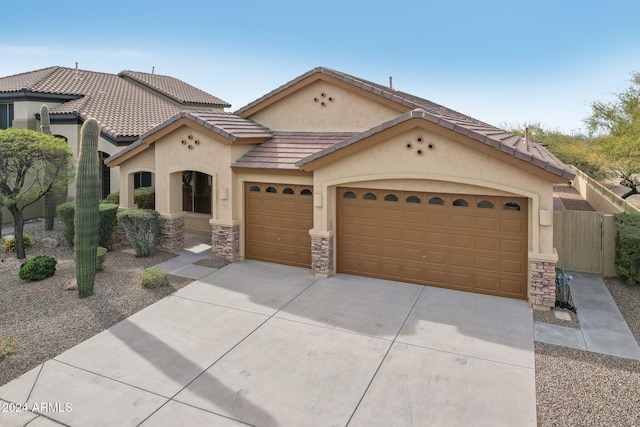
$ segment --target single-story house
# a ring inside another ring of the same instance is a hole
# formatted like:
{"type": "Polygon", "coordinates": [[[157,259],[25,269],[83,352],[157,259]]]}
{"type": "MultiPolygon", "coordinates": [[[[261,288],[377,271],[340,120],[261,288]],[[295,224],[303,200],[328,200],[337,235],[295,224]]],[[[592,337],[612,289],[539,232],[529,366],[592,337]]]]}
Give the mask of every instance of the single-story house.
{"type": "MultiPolygon", "coordinates": [[[[78,154],[78,143],[82,124],[87,117],[94,117],[102,128],[98,147],[101,156],[104,160],[139,139],[140,135],[183,110],[193,109],[215,111],[222,111],[231,104],[173,77],[133,71],[123,71],[116,75],[73,68],[54,66],[42,69],[0,78],[0,129],[12,128],[40,130],[40,108],[45,103],[49,109],[52,133],[65,138],[74,152],[78,154]]],[[[105,164],[102,171],[102,196],[118,191],[119,173],[117,169],[110,170],[105,164]]],[[[153,185],[151,173],[142,171],[136,177],[136,187],[153,185]]],[[[69,187],[69,196],[73,198],[76,192],[73,182],[69,187]]]]}
{"type": "Polygon", "coordinates": [[[533,306],[554,306],[557,254],[553,246],[553,184],[572,180],[574,173],[538,143],[530,141],[421,98],[327,68],[316,68],[286,83],[235,112],[183,111],[146,132],[134,143],[107,159],[109,167],[120,167],[120,208],[133,208],[134,177],[142,170],[155,175],[156,207],[165,222],[166,248],[181,248],[185,230],[210,233],[213,253],[231,260],[252,259],[310,268],[321,277],[338,272],[528,300],[533,306]]]}

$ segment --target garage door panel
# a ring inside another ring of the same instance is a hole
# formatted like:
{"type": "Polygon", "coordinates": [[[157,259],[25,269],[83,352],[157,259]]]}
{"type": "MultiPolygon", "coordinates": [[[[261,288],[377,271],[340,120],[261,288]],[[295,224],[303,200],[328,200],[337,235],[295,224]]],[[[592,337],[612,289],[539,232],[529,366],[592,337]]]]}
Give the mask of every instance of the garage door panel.
{"type": "Polygon", "coordinates": [[[247,183],[245,189],[245,243],[245,257],[269,262],[306,267],[311,267],[311,247],[309,231],[313,226],[313,212],[312,201],[310,197],[301,195],[301,190],[312,188],[305,186],[253,183],[247,183]],[[258,187],[261,191],[249,191],[249,187],[258,187]],[[267,187],[272,187],[275,192],[266,192],[267,187]],[[285,189],[293,194],[284,193],[285,189]]]}
{"type": "Polygon", "coordinates": [[[338,223],[338,271],[421,284],[428,284],[462,290],[520,298],[526,297],[527,213],[526,199],[500,197],[411,192],[393,192],[364,189],[339,189],[337,205],[338,223]],[[518,203],[520,211],[503,209],[507,202],[518,203]],[[345,191],[352,191],[356,199],[341,199],[345,191]],[[378,200],[363,200],[366,192],[376,196],[378,200]],[[393,194],[398,201],[384,201],[386,194],[393,194]],[[467,206],[453,206],[458,203],[467,206]]]}

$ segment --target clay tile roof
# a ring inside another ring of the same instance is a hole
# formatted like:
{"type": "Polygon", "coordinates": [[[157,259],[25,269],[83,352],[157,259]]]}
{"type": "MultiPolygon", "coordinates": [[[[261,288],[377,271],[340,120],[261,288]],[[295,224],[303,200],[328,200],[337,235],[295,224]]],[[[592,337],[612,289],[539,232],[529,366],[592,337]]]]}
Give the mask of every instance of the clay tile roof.
{"type": "Polygon", "coordinates": [[[353,136],[353,132],[292,132],[274,131],[271,139],[255,147],[233,163],[231,167],[263,168],[276,169],[298,169],[296,163],[303,159],[329,148],[353,136]]]}
{"type": "Polygon", "coordinates": [[[119,73],[119,76],[131,79],[155,90],[181,103],[190,104],[207,104],[224,107],[230,107],[230,104],[197,88],[175,78],[168,76],[131,71],[126,70],[119,73]]]}
{"type": "Polygon", "coordinates": [[[273,136],[272,131],[266,127],[251,120],[242,118],[230,112],[225,112],[205,110],[183,110],[166,120],[154,126],[139,136],[139,139],[122,150],[109,157],[109,162],[112,162],[124,156],[138,147],[145,144],[145,140],[157,132],[171,124],[183,118],[186,118],[233,142],[244,139],[260,142],[267,140],[273,136]]]}
{"type": "Polygon", "coordinates": [[[336,143],[324,149],[310,155],[296,162],[296,167],[300,167],[307,163],[353,144],[377,133],[411,119],[418,118],[444,125],[454,131],[468,136],[480,142],[496,148],[506,153],[535,165],[549,172],[567,179],[572,179],[576,176],[572,170],[540,144],[532,140],[527,141],[515,135],[501,131],[496,132],[496,128],[474,121],[454,120],[446,119],[423,109],[418,108],[366,131],[357,134],[345,140],[336,143]]]}
{"type": "Polygon", "coordinates": [[[74,114],[84,120],[91,116],[97,120],[103,133],[114,139],[123,138],[135,138],[156,125],[177,114],[186,107],[200,106],[205,108],[230,106],[221,100],[174,78],[162,76],[162,83],[154,87],[143,83],[145,73],[123,72],[128,73],[126,79],[124,76],[62,67],[51,67],[26,73],[0,78],[0,93],[19,92],[26,92],[36,95],[59,95],[63,103],[51,108],[50,113],[54,121],[56,115],[74,114]],[[129,75],[135,75],[137,80],[129,75]]]}
{"type": "MultiPolygon", "coordinates": [[[[522,159],[564,178],[571,179],[575,177],[575,173],[539,144],[530,141],[525,144],[523,139],[496,127],[440,105],[425,99],[372,82],[355,77],[338,71],[323,67],[317,67],[274,90],[236,111],[237,115],[242,115],[271,97],[316,74],[320,74],[328,76],[390,100],[412,110],[409,114],[418,114],[422,118],[458,133],[465,135],[522,159]]],[[[352,138],[352,140],[342,142],[335,147],[330,147],[298,162],[297,166],[301,166],[316,158],[339,148],[345,144],[349,144],[370,135],[372,129],[352,138]]],[[[380,126],[390,126],[396,124],[393,120],[380,126]]],[[[410,117],[405,115],[400,117],[410,117]]]]}

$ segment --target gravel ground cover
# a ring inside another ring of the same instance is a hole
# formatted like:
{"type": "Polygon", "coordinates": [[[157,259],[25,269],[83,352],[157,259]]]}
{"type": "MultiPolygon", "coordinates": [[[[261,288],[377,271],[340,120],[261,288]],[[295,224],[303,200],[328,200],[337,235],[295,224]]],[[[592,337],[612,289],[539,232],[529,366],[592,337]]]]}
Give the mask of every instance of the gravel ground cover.
{"type": "MultiPolygon", "coordinates": [[[[58,224],[54,231],[44,231],[41,226],[27,231],[35,238],[36,244],[26,252],[28,257],[44,253],[58,259],[57,273],[52,277],[40,282],[23,282],[16,277],[20,263],[14,255],[0,251],[0,338],[8,336],[16,338],[16,346],[11,354],[0,361],[0,386],[14,378],[190,283],[190,279],[170,276],[170,286],[151,290],[140,287],[141,276],[146,268],[173,257],[172,253],[160,252],[149,258],[136,258],[131,247],[120,245],[110,252],[103,271],[97,274],[94,296],[79,300],[76,291],[63,291],[63,284],[75,275],[71,250],[66,244],[58,224]],[[37,242],[44,237],[54,237],[62,243],[57,247],[52,249],[43,248],[37,242]]],[[[535,350],[538,425],[543,426],[640,426],[640,362],[536,342],[535,350]]],[[[616,279],[607,279],[606,284],[636,339],[640,339],[640,286],[629,286],[616,279]]],[[[579,323],[573,313],[571,321],[558,320],[552,312],[534,312],[534,320],[579,328],[579,323]]],[[[223,267],[227,262],[215,258],[199,261],[200,266],[223,267]]]]}
{"type": "Polygon", "coordinates": [[[0,337],[14,337],[16,345],[11,353],[0,362],[0,386],[25,372],[111,326],[190,283],[191,279],[169,275],[169,286],[152,289],[146,289],[141,286],[141,277],[145,269],[175,256],[167,252],[158,252],[149,258],[136,258],[130,246],[118,245],[109,254],[103,271],[97,273],[93,296],[82,299],[78,298],[77,291],[67,291],[63,289],[65,282],[75,276],[72,252],[62,237],[60,224],[52,231],[45,231],[42,226],[25,231],[34,237],[35,244],[27,250],[27,258],[40,254],[54,256],[58,261],[55,275],[42,281],[26,282],[19,279],[17,273],[21,262],[15,258],[15,254],[0,250],[0,337]],[[44,237],[53,237],[62,243],[54,248],[44,248],[37,243],[44,237]]]}
{"type": "MultiPolygon", "coordinates": [[[[535,342],[536,383],[538,426],[640,426],[640,361],[614,357],[563,347],[535,342]]],[[[636,340],[640,340],[640,285],[629,286],[615,278],[607,278],[605,282],[636,340]]]]}

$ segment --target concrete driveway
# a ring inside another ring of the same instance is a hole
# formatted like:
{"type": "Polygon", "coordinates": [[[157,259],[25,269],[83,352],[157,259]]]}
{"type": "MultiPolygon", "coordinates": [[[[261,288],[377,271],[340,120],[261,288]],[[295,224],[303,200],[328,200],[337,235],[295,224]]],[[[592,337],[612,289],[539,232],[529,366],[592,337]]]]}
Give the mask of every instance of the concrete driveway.
{"type": "Polygon", "coordinates": [[[204,426],[276,425],[289,426],[536,426],[535,381],[532,314],[527,302],[345,275],[319,279],[308,270],[252,261],[236,262],[199,280],[38,367],[0,388],[0,400],[24,404],[26,409],[46,403],[41,415],[16,410],[0,413],[0,426],[23,425],[32,420],[38,425],[83,425],[204,426]]]}

